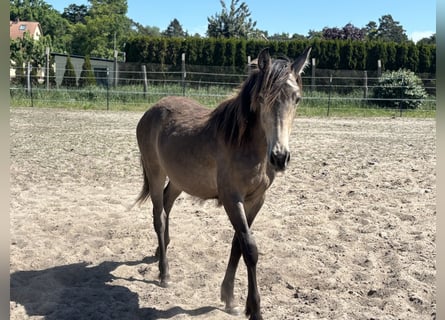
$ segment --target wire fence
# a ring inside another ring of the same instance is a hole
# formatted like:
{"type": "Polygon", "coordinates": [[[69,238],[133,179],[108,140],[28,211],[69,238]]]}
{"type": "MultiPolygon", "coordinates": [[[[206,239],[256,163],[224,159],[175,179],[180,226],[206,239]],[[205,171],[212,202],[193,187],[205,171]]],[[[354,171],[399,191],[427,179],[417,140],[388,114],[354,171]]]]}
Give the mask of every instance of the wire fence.
{"type": "MultiPolygon", "coordinates": [[[[227,97],[234,94],[242,81],[246,79],[249,71],[248,67],[241,71],[230,68],[205,66],[186,66],[144,65],[132,63],[120,63],[117,71],[102,68],[94,70],[95,86],[66,88],[60,85],[61,80],[42,73],[16,69],[17,76],[11,78],[10,92],[11,106],[50,107],[66,107],[86,109],[125,110],[144,110],[164,96],[177,95],[191,97],[211,108],[216,106],[227,97]]],[[[400,116],[434,117],[436,109],[436,81],[434,75],[426,74],[419,75],[428,97],[420,99],[410,99],[402,95],[391,99],[383,99],[376,96],[375,91],[379,86],[380,73],[373,71],[361,71],[314,69],[311,74],[303,74],[304,98],[298,109],[298,115],[319,116],[400,116]],[[408,103],[413,101],[417,103],[415,108],[409,108],[408,103]]],[[[79,77],[77,75],[74,82],[78,83],[79,77]]],[[[394,89],[405,89],[404,85],[394,89]]],[[[62,73],[59,67],[58,74],[62,73]]]]}

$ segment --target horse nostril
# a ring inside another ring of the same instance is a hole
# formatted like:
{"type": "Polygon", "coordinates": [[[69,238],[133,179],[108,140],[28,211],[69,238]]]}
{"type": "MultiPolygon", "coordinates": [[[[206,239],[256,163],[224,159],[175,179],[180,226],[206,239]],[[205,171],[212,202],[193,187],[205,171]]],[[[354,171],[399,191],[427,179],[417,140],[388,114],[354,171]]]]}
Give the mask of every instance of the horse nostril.
{"type": "Polygon", "coordinates": [[[284,154],[272,152],[270,156],[270,162],[274,168],[280,171],[281,171],[285,169],[290,159],[290,154],[289,152],[285,152],[284,154]]]}

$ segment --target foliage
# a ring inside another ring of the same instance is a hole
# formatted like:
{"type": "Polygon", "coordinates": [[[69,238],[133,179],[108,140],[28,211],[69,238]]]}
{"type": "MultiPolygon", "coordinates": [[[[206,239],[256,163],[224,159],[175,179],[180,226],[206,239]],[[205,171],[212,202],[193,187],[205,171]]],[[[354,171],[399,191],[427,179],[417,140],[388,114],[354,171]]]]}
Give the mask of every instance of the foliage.
{"type": "Polygon", "coordinates": [[[77,86],[77,83],[76,76],[73,64],[72,64],[70,56],[68,56],[66,61],[65,70],[61,85],[63,87],[69,88],[73,88],[77,86]]]}
{"type": "Polygon", "coordinates": [[[383,108],[402,109],[418,109],[422,104],[421,99],[427,98],[427,94],[420,78],[411,71],[403,69],[396,71],[390,71],[383,73],[381,78],[379,79],[378,84],[374,89],[374,98],[380,99],[375,102],[383,108]]]}
{"type": "Polygon", "coordinates": [[[322,31],[322,35],[324,39],[331,40],[364,40],[365,38],[365,31],[361,29],[356,27],[350,23],[348,23],[342,28],[341,29],[336,27],[332,28],[325,27],[322,31]]]}
{"type": "Polygon", "coordinates": [[[71,4],[66,8],[65,8],[63,14],[62,12],[62,17],[67,20],[72,24],[81,23],[85,24],[86,23],[86,19],[85,19],[88,15],[88,7],[85,5],[81,5],[71,4]]]}
{"type": "Polygon", "coordinates": [[[92,68],[89,55],[88,57],[87,55],[84,60],[84,62],[82,66],[82,69],[78,83],[79,88],[80,87],[84,87],[91,86],[96,84],[96,80],[92,68]]]}
{"type": "Polygon", "coordinates": [[[412,42],[400,43],[377,41],[327,40],[305,40],[267,41],[255,39],[193,38],[187,38],[179,40],[162,37],[146,37],[136,36],[127,40],[125,51],[128,62],[168,64],[180,65],[181,54],[185,51],[187,64],[198,65],[232,66],[242,70],[246,67],[247,55],[254,59],[264,47],[268,47],[272,55],[280,56],[296,57],[308,46],[312,46],[311,57],[316,59],[317,67],[331,69],[377,70],[377,61],[381,60],[383,70],[397,70],[401,68],[408,68],[415,72],[424,73],[435,73],[435,55],[436,49],[435,45],[417,45],[412,42]]]}
{"type": "MultiPolygon", "coordinates": [[[[25,71],[27,63],[31,63],[33,75],[37,73],[37,69],[44,66],[46,63],[46,47],[50,47],[50,40],[49,36],[43,37],[38,41],[33,39],[28,32],[24,32],[23,38],[19,38],[10,41],[10,59],[16,67],[16,82],[24,84],[26,81],[26,71],[25,71]]],[[[37,79],[35,76],[33,79],[37,79]]]]}
{"type": "Polygon", "coordinates": [[[130,31],[131,21],[126,15],[128,7],[126,0],[89,0],[91,6],[87,16],[85,16],[85,24],[81,23],[77,23],[73,25],[73,39],[71,49],[71,53],[83,55],[88,55],[110,59],[114,57],[114,50],[121,51],[125,39],[130,31]]]}
{"type": "Polygon", "coordinates": [[[167,28],[162,34],[167,37],[185,37],[187,36],[187,32],[184,31],[179,21],[176,18],[172,20],[167,28]]]}
{"type": "Polygon", "coordinates": [[[408,40],[408,38],[405,31],[398,21],[395,21],[391,15],[387,14],[382,16],[379,20],[378,26],[375,21],[371,21],[365,26],[364,30],[366,34],[366,39],[372,41],[372,40],[388,42],[395,42],[399,43],[404,42],[408,40]]]}
{"type": "Polygon", "coordinates": [[[436,44],[436,35],[435,33],[433,34],[429,37],[420,39],[417,43],[418,44],[422,44],[426,45],[431,44],[436,44]]]}
{"type": "MultiPolygon", "coordinates": [[[[57,86],[56,81],[56,77],[54,69],[55,60],[54,56],[51,56],[50,61],[49,74],[48,79],[49,77],[49,87],[54,88],[57,86]]],[[[45,79],[45,83],[46,85],[47,78],[46,76],[45,79]]]]}
{"type": "Polygon", "coordinates": [[[251,14],[247,5],[244,1],[240,5],[238,0],[231,0],[230,10],[228,10],[224,0],[220,0],[222,8],[221,13],[216,13],[214,16],[208,17],[208,23],[207,36],[218,38],[247,38],[250,33],[255,31],[256,21],[252,21],[250,17],[251,14]]]}

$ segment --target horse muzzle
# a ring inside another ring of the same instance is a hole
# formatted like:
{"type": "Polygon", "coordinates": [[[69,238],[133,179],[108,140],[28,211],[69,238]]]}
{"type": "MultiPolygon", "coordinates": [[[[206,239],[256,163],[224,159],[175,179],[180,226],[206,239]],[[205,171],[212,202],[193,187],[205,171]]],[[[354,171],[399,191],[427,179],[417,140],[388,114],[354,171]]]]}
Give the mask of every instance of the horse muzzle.
{"type": "Polygon", "coordinates": [[[280,152],[271,152],[269,160],[271,164],[277,172],[278,171],[284,171],[286,168],[289,162],[290,158],[290,152],[288,151],[284,151],[280,152]]]}

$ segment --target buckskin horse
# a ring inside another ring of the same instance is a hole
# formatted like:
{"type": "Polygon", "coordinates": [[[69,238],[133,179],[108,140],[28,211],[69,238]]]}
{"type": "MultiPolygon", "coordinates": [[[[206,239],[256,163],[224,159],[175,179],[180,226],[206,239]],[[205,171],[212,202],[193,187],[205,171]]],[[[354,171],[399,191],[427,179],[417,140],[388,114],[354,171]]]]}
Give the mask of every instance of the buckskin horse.
{"type": "Polygon", "coordinates": [[[159,258],[160,286],[167,286],[169,281],[169,268],[166,253],[169,242],[169,215],[175,200],[182,192],[204,199],[216,199],[224,208],[235,231],[229,260],[221,288],[221,297],[228,313],[235,313],[234,296],[234,279],[239,260],[242,254],[248,273],[248,291],[245,313],[251,319],[262,319],[260,308],[260,298],[257,286],[256,269],[258,258],[258,250],[250,228],[265,199],[265,192],[272,183],[277,172],[284,171],[290,160],[289,139],[296,108],[302,97],[302,84],[301,75],[308,62],[311,48],[307,48],[294,62],[286,58],[272,59],[267,48],[261,51],[257,60],[257,66],[241,85],[236,95],[224,101],[215,109],[211,110],[186,97],[164,97],[144,113],[137,126],[137,140],[140,151],[144,183],[136,202],[142,204],[150,195],[153,207],[153,221],[158,241],[157,254],[159,258]]]}

